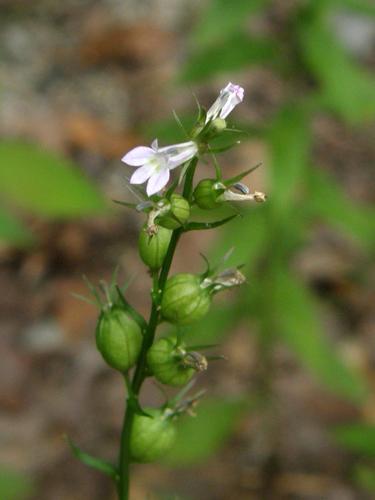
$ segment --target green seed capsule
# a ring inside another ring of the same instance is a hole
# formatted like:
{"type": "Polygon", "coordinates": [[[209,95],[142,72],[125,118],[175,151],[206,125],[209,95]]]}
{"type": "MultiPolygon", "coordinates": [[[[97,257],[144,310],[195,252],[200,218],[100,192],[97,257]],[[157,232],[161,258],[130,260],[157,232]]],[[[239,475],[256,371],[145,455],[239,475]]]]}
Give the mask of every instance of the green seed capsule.
{"type": "Polygon", "coordinates": [[[185,223],[188,219],[190,215],[190,206],[188,202],[185,198],[178,194],[172,194],[168,203],[170,204],[170,209],[168,213],[157,218],[157,222],[162,226],[168,229],[172,230],[176,229],[185,223]]]}
{"type": "Polygon", "coordinates": [[[194,199],[196,203],[200,208],[205,209],[213,209],[219,207],[223,203],[220,201],[218,201],[218,197],[224,192],[224,189],[215,189],[215,184],[217,184],[217,181],[213,179],[204,179],[199,182],[194,191],[194,199]]]}
{"type": "Polygon", "coordinates": [[[148,351],[147,359],[148,365],[152,373],[159,382],[176,387],[184,385],[191,380],[194,375],[196,370],[186,360],[188,357],[183,345],[176,346],[176,337],[169,337],[157,340],[148,351]]]}
{"type": "Polygon", "coordinates": [[[142,260],[150,269],[155,270],[160,268],[166,255],[172,234],[172,231],[163,227],[158,227],[156,234],[150,235],[147,230],[147,226],[144,226],[141,231],[139,239],[139,252],[142,260]]]}
{"type": "Polygon", "coordinates": [[[152,417],[135,414],[130,441],[130,451],[133,462],[145,463],[152,462],[163,456],[174,444],[176,437],[176,430],[171,418],[166,416],[161,410],[148,408],[144,411],[152,417]]]}
{"type": "Polygon", "coordinates": [[[200,277],[192,274],[182,273],[173,276],[167,280],[161,304],[161,311],[164,318],[174,324],[181,325],[188,325],[202,318],[207,312],[210,306],[211,298],[208,290],[201,287],[201,282],[200,277]]]}
{"type": "Polygon", "coordinates": [[[96,332],[96,341],[97,347],[105,361],[114,369],[124,372],[135,365],[140,352],[143,338],[140,327],[132,317],[122,309],[116,306],[100,314],[96,332]]]}

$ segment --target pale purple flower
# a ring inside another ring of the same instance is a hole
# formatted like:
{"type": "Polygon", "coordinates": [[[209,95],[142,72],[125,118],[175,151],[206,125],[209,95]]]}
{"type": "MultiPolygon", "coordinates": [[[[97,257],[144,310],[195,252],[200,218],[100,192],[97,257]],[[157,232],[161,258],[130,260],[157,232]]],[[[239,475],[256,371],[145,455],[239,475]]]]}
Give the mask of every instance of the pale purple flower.
{"type": "Polygon", "coordinates": [[[244,89],[240,86],[229,82],[225,88],[221,90],[219,96],[210,108],[207,113],[206,118],[206,123],[217,118],[225,119],[238,104],[243,101],[244,93],[244,89]]]}
{"type": "Polygon", "coordinates": [[[159,148],[156,138],[150,147],[140,146],[129,151],[122,159],[123,162],[131,166],[138,167],[131,177],[130,184],[142,184],[148,180],[146,189],[148,197],[162,190],[168,182],[170,177],[170,171],[189,160],[197,154],[198,150],[196,143],[192,141],[159,148]]]}

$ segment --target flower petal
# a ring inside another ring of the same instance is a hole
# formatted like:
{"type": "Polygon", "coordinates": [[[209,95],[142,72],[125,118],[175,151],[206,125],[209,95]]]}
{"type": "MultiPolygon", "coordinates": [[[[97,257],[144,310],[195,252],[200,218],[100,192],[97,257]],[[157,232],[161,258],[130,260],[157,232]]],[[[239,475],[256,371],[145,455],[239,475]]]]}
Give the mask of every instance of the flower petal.
{"type": "Polygon", "coordinates": [[[207,113],[206,118],[206,123],[218,117],[225,119],[235,107],[243,100],[244,94],[244,89],[240,86],[229,82],[225,88],[221,89],[219,96],[210,108],[207,113]]]}
{"type": "Polygon", "coordinates": [[[149,160],[151,156],[156,155],[152,148],[147,147],[143,146],[138,146],[129,151],[121,160],[125,163],[132,166],[140,166],[145,164],[147,160],[149,160]]]}
{"type": "Polygon", "coordinates": [[[196,143],[192,141],[187,142],[169,146],[159,149],[159,153],[163,154],[167,159],[167,164],[169,169],[172,169],[191,159],[191,158],[197,154],[198,150],[196,143]]]}
{"type": "Polygon", "coordinates": [[[135,170],[130,179],[130,183],[133,184],[141,184],[143,183],[153,175],[155,171],[155,167],[147,164],[140,167],[135,170]]]}
{"type": "Polygon", "coordinates": [[[158,172],[153,174],[149,179],[146,190],[148,195],[148,196],[152,196],[154,194],[158,192],[163,188],[165,187],[169,180],[170,174],[169,169],[163,169],[158,172]]]}

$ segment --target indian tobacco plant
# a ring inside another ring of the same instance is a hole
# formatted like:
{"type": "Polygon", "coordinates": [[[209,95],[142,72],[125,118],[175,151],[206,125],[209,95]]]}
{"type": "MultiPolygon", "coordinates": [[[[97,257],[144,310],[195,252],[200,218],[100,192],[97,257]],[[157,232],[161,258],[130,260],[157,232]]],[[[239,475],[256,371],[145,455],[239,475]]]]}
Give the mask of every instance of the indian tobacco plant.
{"type": "Polygon", "coordinates": [[[86,454],[71,442],[75,455],[85,463],[100,470],[113,478],[120,500],[129,499],[130,465],[135,462],[144,463],[154,461],[166,454],[173,445],[176,435],[175,422],[182,413],[190,410],[202,393],[187,396],[197,373],[205,371],[212,356],[204,356],[200,351],[208,346],[189,346],[185,326],[192,325],[206,315],[216,294],[242,284],[246,280],[238,268],[220,270],[209,265],[204,273],[198,275],[187,272],[168,276],[177,244],[185,233],[194,230],[208,230],[229,222],[238,212],[224,219],[211,222],[196,222],[191,220],[192,208],[197,207],[203,214],[224,204],[240,201],[264,202],[265,194],[256,191],[251,193],[248,187],[240,181],[256,167],[229,179],[223,179],[221,169],[214,153],[227,148],[215,148],[215,139],[228,131],[226,118],[244,98],[243,87],[229,83],[221,92],[207,112],[199,104],[199,115],[187,142],[161,147],[155,139],[150,147],[138,146],[125,154],[122,161],[134,169],[128,181],[128,187],[138,198],[138,203],[118,202],[145,215],[138,243],[140,257],[149,270],[152,280],[151,294],[152,304],[148,320],[142,317],[129,303],[115,280],[108,286],[102,283],[99,291],[90,285],[100,309],[96,332],[96,345],[105,362],[123,375],[127,391],[126,406],[120,442],[119,459],[114,465],[86,454]],[[139,398],[143,383],[147,377],[153,377],[158,383],[180,388],[180,392],[159,408],[141,407],[139,398]],[[194,179],[199,160],[212,156],[215,175],[211,178],[206,178],[195,184],[194,179]],[[157,328],[163,322],[171,324],[172,330],[169,335],[156,338],[157,328]],[[179,168],[178,175],[171,181],[171,173],[179,168]]]}

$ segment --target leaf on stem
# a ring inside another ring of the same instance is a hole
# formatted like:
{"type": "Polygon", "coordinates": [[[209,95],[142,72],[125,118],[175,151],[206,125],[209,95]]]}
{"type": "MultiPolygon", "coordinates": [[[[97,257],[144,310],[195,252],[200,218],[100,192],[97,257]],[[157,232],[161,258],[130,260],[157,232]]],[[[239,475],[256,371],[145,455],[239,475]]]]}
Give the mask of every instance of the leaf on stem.
{"type": "Polygon", "coordinates": [[[238,175],[224,181],[224,184],[228,187],[229,187],[239,182],[245,177],[254,171],[262,165],[262,163],[261,162],[243,172],[239,174],[238,175]]]}
{"type": "Polygon", "coordinates": [[[230,221],[239,216],[237,215],[239,214],[235,214],[223,219],[222,219],[218,221],[210,222],[190,222],[184,227],[183,231],[186,232],[196,230],[206,230],[215,228],[225,224],[230,221]]]}
{"type": "Polygon", "coordinates": [[[91,455],[83,451],[71,440],[69,436],[64,436],[69,445],[72,451],[76,458],[86,465],[99,471],[112,478],[116,483],[119,479],[119,475],[117,470],[115,466],[109,462],[98,458],[91,455]]]}

